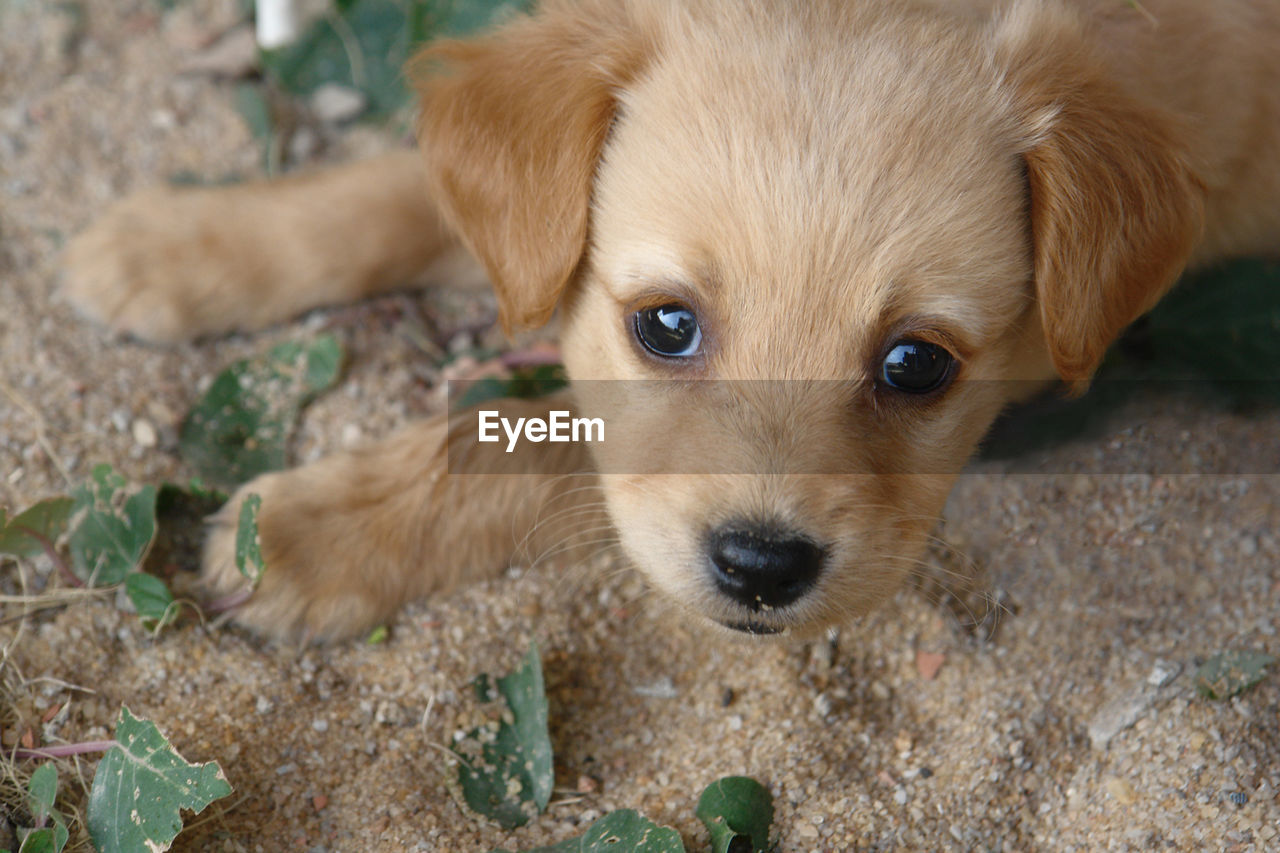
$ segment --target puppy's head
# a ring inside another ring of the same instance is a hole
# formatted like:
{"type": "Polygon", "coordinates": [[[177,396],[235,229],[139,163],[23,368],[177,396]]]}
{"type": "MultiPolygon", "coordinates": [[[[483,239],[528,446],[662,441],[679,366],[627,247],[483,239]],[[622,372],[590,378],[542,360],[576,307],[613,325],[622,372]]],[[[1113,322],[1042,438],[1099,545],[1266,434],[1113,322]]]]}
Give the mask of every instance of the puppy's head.
{"type": "Polygon", "coordinates": [[[1049,3],[1021,4],[995,21],[957,21],[895,3],[636,2],[551,5],[482,42],[439,46],[427,54],[421,139],[432,183],[452,223],[489,270],[508,326],[542,323],[561,304],[565,362],[579,390],[616,430],[598,453],[609,507],[630,558],[660,587],[703,617],[756,634],[820,628],[865,611],[913,572],[952,483],[995,416],[1026,382],[1054,376],[1085,383],[1112,338],[1158,298],[1182,267],[1196,237],[1200,192],[1166,121],[1110,85],[1072,17],[1049,3]]]}

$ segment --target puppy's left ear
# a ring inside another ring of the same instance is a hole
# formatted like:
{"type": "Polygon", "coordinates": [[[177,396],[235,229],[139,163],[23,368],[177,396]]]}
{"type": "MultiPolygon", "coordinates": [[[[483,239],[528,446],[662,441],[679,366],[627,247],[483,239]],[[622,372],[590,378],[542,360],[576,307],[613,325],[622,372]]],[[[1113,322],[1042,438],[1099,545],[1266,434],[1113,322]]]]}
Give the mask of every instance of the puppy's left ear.
{"type": "Polygon", "coordinates": [[[1077,14],[1055,3],[1017,3],[997,22],[995,40],[998,59],[1013,87],[1028,177],[1036,291],[1045,338],[1054,367],[1062,378],[1079,388],[1087,383],[1114,338],[1160,299],[1181,273],[1201,232],[1204,189],[1179,141],[1179,127],[1173,117],[1153,110],[1121,91],[1087,43],[1077,14]]]}
{"type": "Polygon", "coordinates": [[[546,323],[585,252],[591,190],[597,163],[616,110],[617,92],[642,71],[650,51],[650,42],[624,3],[586,2],[573,5],[547,0],[533,17],[521,17],[481,40],[440,42],[424,50],[411,67],[421,98],[419,140],[426,163],[429,186],[449,222],[486,269],[497,292],[502,326],[508,331],[546,323]]]}

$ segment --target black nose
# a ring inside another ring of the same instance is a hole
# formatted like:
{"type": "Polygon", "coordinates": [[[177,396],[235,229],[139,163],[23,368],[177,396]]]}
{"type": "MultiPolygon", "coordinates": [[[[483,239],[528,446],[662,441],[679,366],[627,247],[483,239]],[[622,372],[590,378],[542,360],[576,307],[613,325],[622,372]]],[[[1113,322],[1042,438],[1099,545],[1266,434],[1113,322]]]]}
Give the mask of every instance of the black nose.
{"type": "Polygon", "coordinates": [[[708,550],[716,584],[723,593],[754,610],[784,606],[797,600],[812,588],[821,568],[824,554],[823,549],[807,539],[789,534],[737,527],[716,529],[709,538],[708,550]]]}

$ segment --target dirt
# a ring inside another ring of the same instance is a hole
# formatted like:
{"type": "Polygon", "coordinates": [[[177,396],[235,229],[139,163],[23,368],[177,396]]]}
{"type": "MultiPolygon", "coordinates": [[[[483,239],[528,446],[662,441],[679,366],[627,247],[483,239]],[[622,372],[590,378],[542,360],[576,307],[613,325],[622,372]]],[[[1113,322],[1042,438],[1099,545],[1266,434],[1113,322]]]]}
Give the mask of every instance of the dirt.
{"type": "MultiPolygon", "coordinates": [[[[593,565],[513,570],[507,578],[407,608],[380,645],[355,642],[302,650],[273,648],[236,629],[191,619],[154,639],[108,594],[27,614],[4,598],[0,642],[8,643],[6,749],[28,728],[45,744],[107,737],[122,703],[155,721],[189,760],[219,760],[237,794],[192,822],[175,850],[482,850],[527,848],[568,837],[611,808],[634,808],[680,831],[693,851],[708,847],[692,809],[703,786],[723,775],[754,775],[775,794],[780,850],[927,849],[1280,849],[1280,673],[1228,702],[1200,699],[1192,681],[1197,662],[1224,649],[1280,650],[1280,476],[1173,474],[1229,457],[1248,460],[1275,453],[1280,413],[1233,414],[1189,399],[1134,400],[1100,436],[1045,451],[1027,473],[1009,474],[1008,463],[978,462],[961,480],[949,505],[947,535],[984,567],[1009,610],[997,639],[980,643],[959,632],[944,611],[909,591],[825,644],[738,643],[683,623],[607,550],[593,565]],[[536,637],[545,656],[558,789],[548,814],[510,834],[477,820],[452,796],[441,749],[472,713],[467,684],[479,671],[506,672],[536,637]]],[[[292,455],[301,462],[437,411],[436,369],[415,334],[420,318],[488,311],[472,297],[402,296],[317,313],[265,334],[162,349],[110,338],[56,301],[59,249],[114,198],[181,171],[212,178],[258,173],[262,154],[232,106],[232,83],[177,72],[192,50],[237,21],[237,0],[199,0],[168,10],[151,0],[98,0],[82,5],[0,0],[0,502],[13,511],[66,490],[100,460],[143,482],[189,477],[176,453],[176,427],[204,384],[231,361],[325,326],[341,336],[351,357],[343,384],[306,410],[292,455]]],[[[0,563],[4,595],[38,594],[60,586],[47,561],[0,563]]],[[[383,133],[322,131],[317,159],[338,159],[397,143],[383,133]]],[[[83,800],[81,782],[63,783],[64,803],[83,800]]]]}

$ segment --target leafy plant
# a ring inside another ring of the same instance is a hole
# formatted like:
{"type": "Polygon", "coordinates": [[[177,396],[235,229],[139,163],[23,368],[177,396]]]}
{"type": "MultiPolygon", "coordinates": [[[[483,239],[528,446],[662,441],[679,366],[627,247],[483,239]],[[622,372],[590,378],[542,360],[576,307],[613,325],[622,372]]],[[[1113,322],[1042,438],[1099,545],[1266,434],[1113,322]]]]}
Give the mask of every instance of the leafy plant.
{"type": "MultiPolygon", "coordinates": [[[[275,117],[266,91],[261,85],[252,83],[239,83],[233,92],[233,106],[243,119],[253,138],[260,146],[263,153],[263,165],[269,175],[278,172],[280,152],[275,117]]],[[[203,179],[197,178],[196,182],[204,185],[203,179]]]]}
{"type": "Polygon", "coordinates": [[[773,816],[772,797],[765,787],[750,777],[735,776],[718,780],[705,789],[697,804],[696,815],[703,822],[711,836],[713,853],[767,853],[771,848],[769,832],[773,816]]]}
{"type": "Polygon", "coordinates": [[[190,764],[181,757],[152,722],[135,718],[127,707],[122,708],[116,730],[116,745],[107,751],[96,770],[88,806],[88,821],[91,838],[100,853],[123,853],[142,850],[158,851],[167,850],[182,828],[181,808],[199,813],[212,802],[230,794],[232,790],[217,762],[190,764]]]}
{"type": "Polygon", "coordinates": [[[19,853],[61,853],[69,838],[65,820],[54,808],[57,789],[57,771],[53,765],[47,764],[37,768],[29,780],[27,800],[34,826],[28,829],[20,844],[19,853]]]}
{"type": "Polygon", "coordinates": [[[633,810],[619,810],[610,813],[595,821],[582,836],[528,851],[530,853],[633,853],[685,853],[685,848],[679,834],[672,828],[657,825],[633,810]]]}
{"type": "Polygon", "coordinates": [[[1240,694],[1257,684],[1264,678],[1267,668],[1276,662],[1276,657],[1253,650],[1217,653],[1198,668],[1195,679],[1197,691],[1206,698],[1214,700],[1224,700],[1240,694]]]}
{"type": "MultiPolygon", "coordinates": [[[[768,840],[773,814],[772,798],[767,789],[755,780],[741,776],[721,778],[706,788],[699,799],[696,813],[711,835],[711,853],[767,853],[775,846],[768,840]]],[[[583,835],[531,850],[526,853],[618,853],[634,851],[638,853],[683,853],[686,849],[680,836],[674,829],[657,825],[633,810],[619,810],[607,814],[593,823],[583,835]]]]}
{"type": "Polygon", "coordinates": [[[487,376],[469,384],[453,405],[458,409],[468,408],[494,399],[507,398],[535,398],[549,394],[567,385],[567,376],[562,365],[551,364],[517,369],[506,376],[487,376]]]}
{"type": "Polygon", "coordinates": [[[307,96],[324,83],[336,83],[360,90],[368,99],[367,119],[384,119],[409,102],[409,92],[401,69],[418,45],[438,35],[462,36],[483,26],[501,14],[531,6],[529,0],[338,0],[329,14],[316,20],[294,44],[262,54],[265,72],[283,91],[307,96]]]}
{"type": "Polygon", "coordinates": [[[124,584],[126,593],[134,607],[143,626],[148,631],[155,632],[172,622],[176,615],[176,605],[173,595],[161,579],[145,572],[138,571],[130,574],[125,578],[124,584]]]}
{"type": "MultiPolygon", "coordinates": [[[[496,693],[488,675],[477,676],[472,686],[481,702],[501,702],[505,705],[499,721],[473,729],[457,741],[453,750],[460,762],[458,779],[469,808],[496,821],[505,829],[515,829],[546,809],[553,786],[553,760],[547,725],[547,702],[540,658],[535,642],[518,670],[498,680],[496,693]]],[[[738,776],[720,779],[708,787],[699,798],[696,812],[712,836],[712,853],[765,853],[772,849],[769,833],[773,815],[772,797],[766,788],[751,778],[738,776]]],[[[527,853],[624,853],[685,853],[683,842],[676,830],[655,824],[631,809],[612,812],[595,821],[583,835],[533,850],[527,853]]]]}
{"type": "Polygon", "coordinates": [[[0,553],[29,558],[49,549],[65,531],[70,517],[73,504],[72,498],[58,497],[39,502],[11,519],[6,519],[6,512],[0,507],[0,553]]]}
{"type": "MultiPolygon", "coordinates": [[[[42,551],[49,556],[71,584],[107,586],[122,583],[146,630],[157,631],[173,620],[176,611],[174,598],[162,580],[141,570],[141,565],[155,540],[158,493],[153,485],[134,486],[106,463],[94,467],[89,479],[74,490],[72,496],[44,500],[6,522],[4,512],[0,509],[0,552],[27,559],[42,551]],[[56,548],[58,539],[67,531],[72,566],[68,567],[56,548]]],[[[164,493],[172,495],[175,487],[168,487],[164,493]]]]}
{"type": "Polygon", "coordinates": [[[545,811],[553,788],[554,775],[547,717],[548,707],[540,657],[536,643],[531,645],[521,668],[497,681],[497,695],[493,690],[488,676],[482,675],[474,683],[477,694],[483,702],[502,701],[506,706],[500,720],[471,730],[452,749],[459,760],[458,778],[466,802],[473,810],[494,820],[508,830],[526,824],[533,815],[545,811]]]}
{"type": "Polygon", "coordinates": [[[72,563],[78,576],[87,583],[105,585],[120,583],[141,564],[155,535],[156,488],[150,485],[135,487],[105,463],[93,468],[90,480],[74,490],[70,542],[72,563]]]}
{"type": "Polygon", "coordinates": [[[261,506],[261,497],[256,494],[250,494],[243,500],[238,520],[235,547],[235,563],[240,573],[256,586],[265,569],[257,521],[258,513],[261,506]]]}
{"type": "MultiPolygon", "coordinates": [[[[17,758],[56,758],[106,751],[95,772],[88,807],[89,835],[99,853],[118,853],[167,850],[182,827],[181,809],[198,813],[214,801],[230,794],[232,790],[216,761],[194,766],[184,760],[152,722],[134,717],[127,707],[121,709],[114,740],[77,743],[14,751],[17,758]]],[[[59,853],[67,841],[66,821],[54,808],[58,775],[53,764],[43,764],[32,773],[27,800],[36,826],[25,838],[19,853],[59,853]]]]}
{"type": "Polygon", "coordinates": [[[183,423],[179,441],[180,455],[208,482],[218,487],[232,488],[260,474],[285,467],[286,441],[303,405],[337,382],[343,358],[342,346],[333,335],[323,335],[308,343],[286,342],[271,349],[264,358],[239,361],[218,375],[183,423]]]}
{"type": "Polygon", "coordinates": [[[1076,400],[1053,393],[1005,413],[984,442],[982,453],[989,458],[1011,458],[1073,439],[1087,439],[1102,432],[1113,413],[1139,393],[1188,394],[1213,405],[1242,409],[1280,404],[1280,268],[1280,262],[1250,259],[1229,262],[1186,277],[1147,315],[1135,323],[1109,352],[1087,394],[1076,400]]]}

